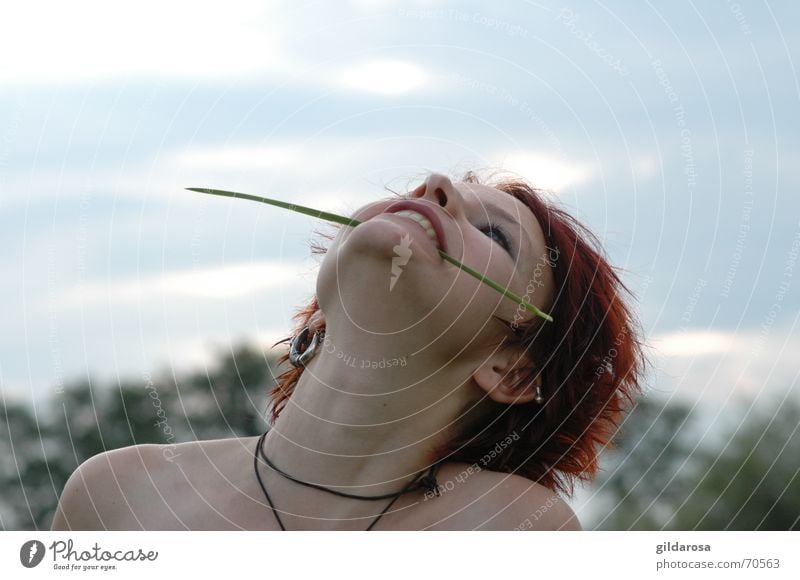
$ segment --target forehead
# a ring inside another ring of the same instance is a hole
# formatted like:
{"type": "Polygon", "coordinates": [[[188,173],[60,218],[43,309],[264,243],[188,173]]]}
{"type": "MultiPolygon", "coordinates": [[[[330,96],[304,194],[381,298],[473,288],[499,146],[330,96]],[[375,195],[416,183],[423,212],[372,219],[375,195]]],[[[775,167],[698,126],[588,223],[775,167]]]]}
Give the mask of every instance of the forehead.
{"type": "Polygon", "coordinates": [[[481,184],[467,183],[460,182],[453,184],[469,203],[486,204],[492,206],[498,206],[505,209],[510,209],[521,215],[524,211],[530,214],[530,210],[521,202],[509,194],[505,192],[490,186],[481,184]]]}

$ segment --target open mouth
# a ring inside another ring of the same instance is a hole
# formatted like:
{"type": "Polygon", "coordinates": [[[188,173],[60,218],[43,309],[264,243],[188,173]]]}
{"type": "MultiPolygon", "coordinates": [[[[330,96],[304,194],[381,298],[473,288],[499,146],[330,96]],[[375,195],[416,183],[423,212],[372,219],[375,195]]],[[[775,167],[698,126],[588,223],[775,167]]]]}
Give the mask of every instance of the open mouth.
{"type": "Polygon", "coordinates": [[[414,221],[423,229],[439,250],[447,252],[441,221],[436,212],[425,204],[409,200],[404,200],[391,205],[384,213],[390,213],[398,215],[414,221]]]}
{"type": "Polygon", "coordinates": [[[441,249],[436,233],[432,226],[430,221],[424,216],[418,212],[411,210],[402,210],[395,212],[390,212],[396,215],[410,219],[420,225],[426,232],[428,236],[439,249],[441,249]]]}

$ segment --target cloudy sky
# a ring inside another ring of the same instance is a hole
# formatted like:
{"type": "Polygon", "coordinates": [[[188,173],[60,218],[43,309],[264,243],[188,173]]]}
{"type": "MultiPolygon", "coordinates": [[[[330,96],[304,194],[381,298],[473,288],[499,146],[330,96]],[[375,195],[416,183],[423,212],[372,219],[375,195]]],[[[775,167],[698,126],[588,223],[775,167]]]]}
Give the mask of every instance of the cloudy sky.
{"type": "Polygon", "coordinates": [[[316,267],[307,246],[319,222],[276,209],[185,192],[186,186],[208,186],[256,193],[345,213],[386,195],[384,186],[401,189],[418,184],[428,170],[457,174],[470,167],[514,170],[550,192],[595,231],[641,301],[641,319],[657,365],[650,389],[668,397],[688,397],[721,417],[727,406],[752,398],[784,396],[797,380],[800,226],[800,107],[798,9],[792,2],[639,3],[619,2],[287,2],[227,2],[208,7],[196,2],[20,2],[3,6],[0,22],[0,288],[3,330],[0,340],[0,382],[5,397],[35,400],[86,374],[102,380],[139,376],[163,367],[191,368],[242,339],[267,345],[288,333],[293,311],[313,293],[316,267]]]}

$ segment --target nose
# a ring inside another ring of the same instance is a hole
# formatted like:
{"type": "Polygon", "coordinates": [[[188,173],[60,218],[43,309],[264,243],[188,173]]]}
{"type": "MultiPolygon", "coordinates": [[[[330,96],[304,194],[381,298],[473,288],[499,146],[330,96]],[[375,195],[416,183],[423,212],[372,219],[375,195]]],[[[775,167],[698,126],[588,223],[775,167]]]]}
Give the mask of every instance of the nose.
{"type": "Polygon", "coordinates": [[[411,197],[415,199],[424,199],[435,203],[447,211],[451,216],[455,217],[460,208],[463,201],[460,193],[447,176],[437,173],[431,173],[420,186],[419,186],[412,192],[411,197]]]}

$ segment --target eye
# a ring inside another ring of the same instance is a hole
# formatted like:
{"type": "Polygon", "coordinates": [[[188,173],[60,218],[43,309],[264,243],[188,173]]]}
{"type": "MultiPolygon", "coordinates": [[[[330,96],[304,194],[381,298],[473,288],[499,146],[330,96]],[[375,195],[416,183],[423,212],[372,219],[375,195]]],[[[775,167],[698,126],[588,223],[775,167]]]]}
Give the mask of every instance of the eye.
{"type": "Polygon", "coordinates": [[[495,240],[499,244],[513,257],[513,255],[508,237],[504,230],[498,225],[489,223],[485,225],[478,227],[479,231],[485,232],[487,236],[495,240]]]}

